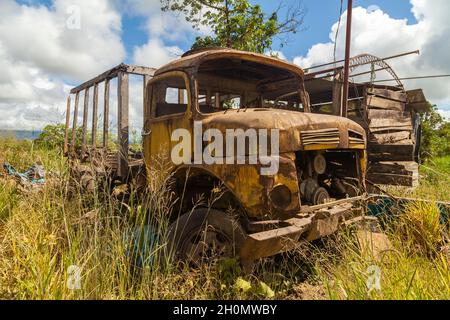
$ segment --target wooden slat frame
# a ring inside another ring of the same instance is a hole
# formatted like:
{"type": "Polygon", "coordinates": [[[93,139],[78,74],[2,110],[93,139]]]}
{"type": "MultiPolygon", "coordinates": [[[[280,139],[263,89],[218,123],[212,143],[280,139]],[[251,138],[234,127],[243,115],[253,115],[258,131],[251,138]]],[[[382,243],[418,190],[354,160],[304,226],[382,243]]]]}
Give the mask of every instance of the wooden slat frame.
{"type": "Polygon", "coordinates": [[[118,145],[119,149],[118,156],[118,170],[117,175],[120,177],[127,177],[128,173],[128,157],[129,135],[129,74],[124,72],[118,72],[118,87],[117,85],[118,92],[118,145]]]}
{"type": "Polygon", "coordinates": [[[108,146],[108,142],[109,124],[109,98],[110,84],[110,80],[106,79],[104,83],[104,101],[103,126],[103,147],[106,151],[108,146]]]}
{"type": "Polygon", "coordinates": [[[66,116],[65,127],[64,149],[64,154],[67,154],[69,150],[69,144],[68,146],[69,136],[70,117],[71,102],[71,98],[70,94],[67,98],[66,116]]]}
{"type": "Polygon", "coordinates": [[[79,96],[80,92],[77,92],[75,98],[74,113],[72,130],[72,134],[71,151],[74,152],[75,152],[76,148],[76,132],[77,128],[78,112],[79,100],[79,96]]]}
{"type": "Polygon", "coordinates": [[[86,152],[87,138],[87,132],[88,116],[89,100],[89,96],[90,86],[83,91],[85,92],[84,99],[83,121],[82,134],[82,157],[84,157],[86,152]]]}
{"type": "Polygon", "coordinates": [[[94,84],[93,103],[93,110],[92,114],[93,118],[92,119],[92,148],[96,150],[97,144],[97,137],[98,109],[98,84],[94,84]]]}
{"type": "Polygon", "coordinates": [[[68,143],[69,137],[70,109],[70,96],[69,94],[66,122],[65,151],[71,149],[74,157],[77,150],[76,141],[77,137],[76,133],[77,129],[78,116],[79,98],[81,91],[85,91],[82,130],[82,135],[81,156],[85,158],[89,143],[89,149],[92,145],[92,150],[98,148],[96,139],[98,130],[98,85],[104,81],[103,129],[102,136],[102,148],[106,155],[108,148],[110,109],[110,81],[117,77],[118,81],[118,134],[117,141],[118,145],[117,160],[117,176],[124,178],[128,176],[129,165],[128,160],[129,136],[129,74],[134,74],[143,76],[144,95],[144,126],[145,122],[148,102],[148,98],[145,92],[146,85],[152,78],[156,69],[152,68],[121,64],[82,84],[72,89],[70,94],[75,94],[74,118],[73,121],[72,144],[68,143]],[[91,87],[94,87],[93,99],[92,122],[88,124],[89,106],[89,92],[91,87]],[[88,143],[87,138],[87,133],[88,125],[92,125],[92,138],[88,143]]]}
{"type": "Polygon", "coordinates": [[[88,81],[72,89],[70,93],[75,93],[84,90],[89,87],[93,86],[94,84],[99,83],[105,80],[114,78],[121,72],[132,74],[143,75],[148,75],[152,76],[157,69],[147,67],[137,66],[131,65],[121,64],[117,66],[88,81]]]}

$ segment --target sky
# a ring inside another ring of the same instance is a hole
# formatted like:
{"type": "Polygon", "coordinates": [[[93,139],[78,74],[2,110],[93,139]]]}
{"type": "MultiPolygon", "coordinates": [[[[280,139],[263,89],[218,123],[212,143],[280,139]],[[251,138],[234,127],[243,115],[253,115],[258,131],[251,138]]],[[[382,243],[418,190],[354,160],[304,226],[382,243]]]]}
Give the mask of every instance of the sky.
{"type": "MultiPolygon", "coordinates": [[[[189,48],[196,36],[210,34],[211,30],[204,27],[196,31],[178,14],[160,12],[160,0],[0,0],[0,125],[0,129],[38,130],[47,124],[61,122],[64,118],[66,98],[70,88],[122,62],[154,67],[158,67],[178,57],[189,48]]],[[[403,52],[419,49],[422,54],[390,61],[391,65],[400,77],[424,75],[450,74],[450,23],[448,17],[450,10],[450,0],[354,0],[352,47],[352,55],[368,53],[383,57],[403,52]]],[[[340,11],[340,0],[303,0],[302,4],[306,13],[301,31],[289,37],[287,44],[276,38],[272,50],[279,52],[280,57],[304,67],[332,61],[335,35],[337,30],[340,11]]],[[[443,115],[450,118],[450,78],[428,80],[405,81],[406,89],[423,88],[430,102],[437,105],[443,115]]],[[[130,90],[132,127],[139,128],[142,99],[141,84],[132,80],[130,90]]],[[[345,0],[336,48],[337,59],[344,57],[346,9],[345,0]]],[[[249,0],[253,4],[260,4],[267,14],[277,9],[280,1],[249,0]]],[[[280,13],[281,19],[289,6],[298,4],[299,0],[285,0],[280,13]]]]}

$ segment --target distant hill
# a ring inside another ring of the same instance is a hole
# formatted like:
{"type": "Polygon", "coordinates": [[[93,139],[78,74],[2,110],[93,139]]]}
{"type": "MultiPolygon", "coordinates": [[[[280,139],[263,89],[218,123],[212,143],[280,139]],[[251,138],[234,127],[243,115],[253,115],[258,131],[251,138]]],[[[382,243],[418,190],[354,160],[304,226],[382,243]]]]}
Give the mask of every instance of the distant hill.
{"type": "Polygon", "coordinates": [[[39,136],[42,131],[37,131],[17,130],[0,130],[0,137],[11,137],[15,138],[19,140],[34,140],[39,137],[39,136]]]}

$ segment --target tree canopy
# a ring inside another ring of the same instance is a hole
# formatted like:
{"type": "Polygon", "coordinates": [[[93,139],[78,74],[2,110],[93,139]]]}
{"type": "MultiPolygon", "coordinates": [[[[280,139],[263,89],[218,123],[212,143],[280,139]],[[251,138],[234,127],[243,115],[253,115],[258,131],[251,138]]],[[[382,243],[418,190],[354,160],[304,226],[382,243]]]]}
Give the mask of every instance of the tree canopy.
{"type": "Polygon", "coordinates": [[[282,2],[276,11],[266,14],[258,4],[253,5],[247,0],[161,0],[162,10],[182,13],[185,17],[186,21],[190,22],[195,29],[205,26],[211,29],[212,35],[197,38],[192,46],[193,49],[208,47],[226,47],[241,50],[262,53],[272,49],[273,40],[277,36],[282,39],[282,46],[287,40],[282,36],[298,32],[302,25],[305,11],[300,0],[296,6],[285,7],[282,2]],[[280,21],[279,16],[283,8],[285,12],[285,18],[280,21]]]}

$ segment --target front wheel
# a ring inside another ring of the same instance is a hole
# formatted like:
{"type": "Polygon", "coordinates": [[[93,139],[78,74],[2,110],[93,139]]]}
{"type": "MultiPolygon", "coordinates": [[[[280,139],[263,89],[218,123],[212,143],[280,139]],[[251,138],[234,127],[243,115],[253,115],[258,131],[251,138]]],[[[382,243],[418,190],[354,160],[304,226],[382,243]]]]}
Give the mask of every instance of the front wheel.
{"type": "Polygon", "coordinates": [[[221,258],[232,258],[237,256],[244,242],[246,235],[239,223],[228,214],[224,212],[212,209],[201,208],[185,214],[170,225],[168,235],[168,249],[170,254],[178,261],[182,261],[194,266],[198,266],[202,263],[221,258]]]}

